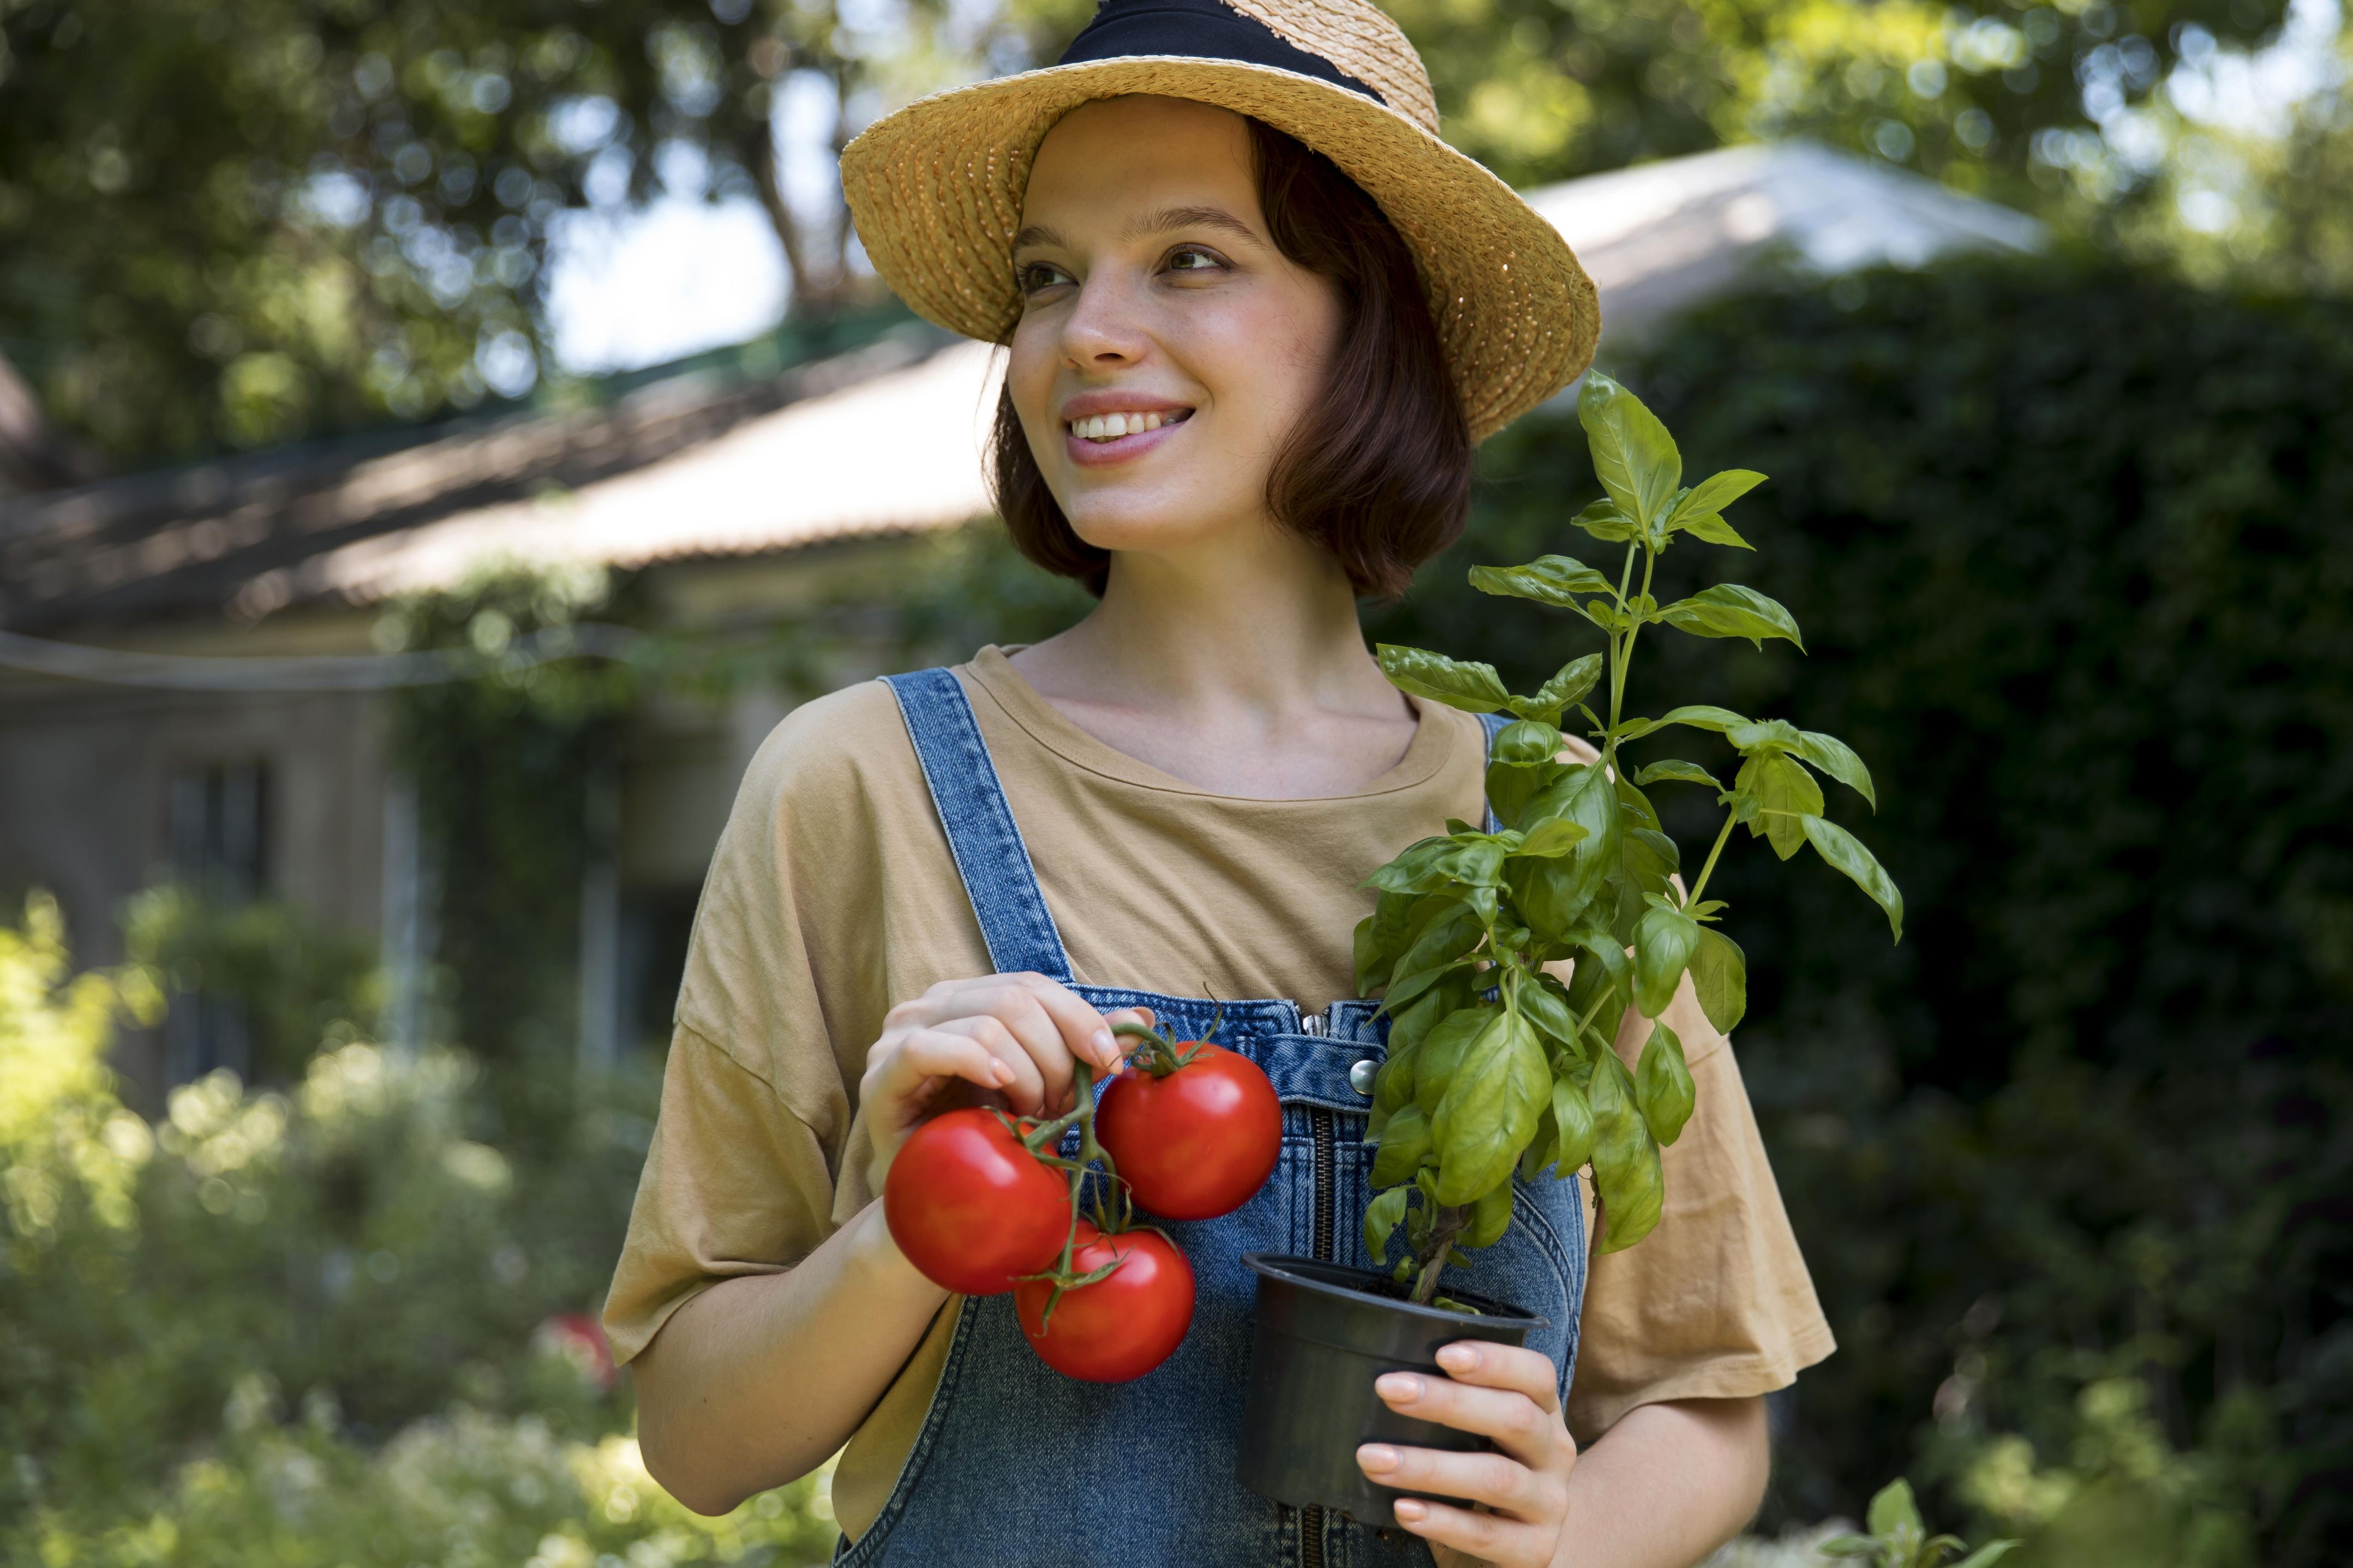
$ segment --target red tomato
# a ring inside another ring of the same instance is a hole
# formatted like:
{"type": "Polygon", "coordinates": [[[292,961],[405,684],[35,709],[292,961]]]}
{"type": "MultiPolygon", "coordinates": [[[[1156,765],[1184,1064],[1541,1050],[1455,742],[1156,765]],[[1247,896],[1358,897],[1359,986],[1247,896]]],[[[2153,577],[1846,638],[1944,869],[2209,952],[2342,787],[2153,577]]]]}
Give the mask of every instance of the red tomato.
{"type": "Polygon", "coordinates": [[[950,1290],[974,1295],[1000,1294],[1015,1288],[1015,1277],[1047,1268],[1058,1258],[1071,1224],[1068,1184],[1064,1174],[1041,1163],[987,1110],[968,1107],[943,1113],[919,1126],[902,1147],[887,1175],[883,1205],[889,1227],[900,1249],[926,1278],[950,1290]]]}
{"type": "Polygon", "coordinates": [[[1129,1068],[1106,1081],[1100,1094],[1095,1132],[1139,1205],[1155,1215],[1180,1221],[1226,1215],[1249,1199],[1263,1184],[1281,1154],[1281,1104],[1266,1075],[1245,1056],[1203,1042],[1186,1064],[1161,1079],[1141,1068],[1129,1068]]]}
{"type": "Polygon", "coordinates": [[[1183,1340],[1191,1321],[1195,1297],[1195,1276],[1182,1250],[1155,1231],[1134,1231],[1104,1237],[1092,1225],[1081,1222],[1071,1268],[1082,1276],[1119,1258],[1120,1265],[1102,1280],[1064,1291],[1041,1331],[1040,1322],[1053,1286],[1047,1280],[1028,1280],[1016,1287],[1014,1300],[1017,1313],[1033,1348],[1050,1366],[1073,1379],[1100,1383],[1125,1382],[1139,1377],[1166,1359],[1183,1340]]]}

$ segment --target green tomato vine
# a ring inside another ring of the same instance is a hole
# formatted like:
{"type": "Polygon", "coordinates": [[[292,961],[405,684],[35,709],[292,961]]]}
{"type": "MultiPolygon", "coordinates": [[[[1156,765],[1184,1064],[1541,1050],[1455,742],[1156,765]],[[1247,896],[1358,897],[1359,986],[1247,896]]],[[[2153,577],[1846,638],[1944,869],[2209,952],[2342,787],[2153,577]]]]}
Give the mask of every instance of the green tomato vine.
{"type": "Polygon", "coordinates": [[[1474,712],[1513,715],[1496,735],[1486,781],[1496,832],[1450,820],[1447,834],[1419,840],[1367,879],[1378,899],[1354,939],[1359,991],[1382,994],[1390,1050],[1376,1082],[1367,1139],[1377,1145],[1364,1238],[1377,1259],[1401,1227],[1409,1245],[1395,1273],[1419,1303],[1434,1300],[1442,1270],[1509,1228],[1513,1182],[1592,1169],[1605,1253],[1634,1245],[1656,1226],[1664,1199],[1660,1149],[1675,1142],[1694,1110],[1694,1090],[1680,1039],[1662,1017],[1687,974],[1709,1024],[1728,1034],[1746,1010],[1746,958],[1717,925],[1726,906],[1704,895],[1734,828],[1745,826],[1786,861],[1807,844],[1883,907],[1900,941],[1902,896],[1868,848],[1825,817],[1817,771],[1877,804],[1868,769],[1835,737],[1706,705],[1678,707],[1655,719],[1623,713],[1627,677],[1642,630],[1655,625],[1702,637],[1803,640],[1794,617],[1768,596],[1725,583],[1662,606],[1651,596],[1657,560],[1679,538],[1750,550],[1722,512],[1766,476],[1735,468],[1683,488],[1681,456],[1664,426],[1630,393],[1598,372],[1586,377],[1577,407],[1605,495],[1571,520],[1587,535],[1626,551],[1615,577],[1563,554],[1469,574],[1472,588],[1566,610],[1603,633],[1605,648],[1570,661],[1532,696],[1512,695],[1492,666],[1384,644],[1377,651],[1385,674],[1407,693],[1474,712]],[[1706,787],[1725,815],[1689,889],[1679,883],[1681,854],[1643,791],[1669,782],[1706,787]],[[1728,788],[1699,763],[1666,757],[1627,771],[1620,749],[1673,727],[1721,734],[1741,759],[1728,788]],[[1637,1065],[1630,1073],[1611,1043],[1629,1007],[1651,1023],[1637,1065]],[[1599,755],[1592,763],[1564,762],[1564,718],[1574,711],[1599,755]],[[1606,718],[1588,699],[1606,692],[1606,718]]]}

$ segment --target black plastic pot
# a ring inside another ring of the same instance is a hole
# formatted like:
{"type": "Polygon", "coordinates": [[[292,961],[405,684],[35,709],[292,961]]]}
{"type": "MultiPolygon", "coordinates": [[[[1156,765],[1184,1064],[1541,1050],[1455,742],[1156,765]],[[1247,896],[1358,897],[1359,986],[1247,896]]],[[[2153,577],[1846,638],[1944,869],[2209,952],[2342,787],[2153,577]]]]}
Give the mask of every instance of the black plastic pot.
{"type": "Polygon", "coordinates": [[[1385,1372],[1411,1371],[1443,1378],[1434,1355],[1445,1344],[1468,1338],[1520,1346],[1545,1321],[1516,1308],[1466,1292],[1447,1290],[1447,1296],[1479,1310],[1477,1316],[1417,1304],[1380,1292],[1388,1281],[1378,1274],[1309,1258],[1254,1252],[1241,1259],[1258,1276],[1252,1357],[1236,1469],[1237,1479],[1258,1494],[1295,1507],[1320,1506],[1377,1526],[1393,1523],[1393,1500],[1413,1493],[1376,1484],[1365,1476],[1355,1458],[1359,1444],[1374,1441],[1453,1451],[1491,1451],[1495,1445],[1482,1436],[1400,1415],[1377,1397],[1373,1382],[1385,1372]]]}

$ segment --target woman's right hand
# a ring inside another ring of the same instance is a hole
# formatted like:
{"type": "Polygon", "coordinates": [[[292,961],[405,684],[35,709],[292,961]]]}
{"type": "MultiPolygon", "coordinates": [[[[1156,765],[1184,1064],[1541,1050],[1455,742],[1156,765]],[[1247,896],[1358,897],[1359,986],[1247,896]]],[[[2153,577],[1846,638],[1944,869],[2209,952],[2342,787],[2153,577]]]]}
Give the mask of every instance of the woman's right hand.
{"type": "Polygon", "coordinates": [[[1151,1009],[1131,1008],[1103,1014],[1067,987],[1039,973],[1020,973],[942,982],[918,998],[899,1004],[886,1016],[883,1032],[870,1050],[860,1093],[873,1147],[872,1181],[878,1190],[901,1145],[920,1120],[960,1098],[987,1101],[994,1097],[1016,1115],[1058,1114],[1071,1103],[1077,1062],[1084,1060],[1103,1074],[1116,1070],[1124,1049],[1111,1030],[1116,1023],[1155,1024],[1151,1009]]]}

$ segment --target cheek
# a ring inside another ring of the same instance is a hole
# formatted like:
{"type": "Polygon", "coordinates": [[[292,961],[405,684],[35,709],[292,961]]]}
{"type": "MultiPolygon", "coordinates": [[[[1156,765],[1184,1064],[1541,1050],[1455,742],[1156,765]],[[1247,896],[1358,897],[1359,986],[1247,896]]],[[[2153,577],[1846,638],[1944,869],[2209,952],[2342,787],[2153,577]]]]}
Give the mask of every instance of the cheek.
{"type": "Polygon", "coordinates": [[[1034,441],[1047,419],[1051,401],[1056,363],[1050,334],[1032,330],[1026,323],[1018,325],[1009,345],[1005,382],[1026,431],[1034,441]]]}
{"type": "Polygon", "coordinates": [[[1236,312],[1216,323],[1217,344],[1211,356],[1222,368],[1216,389],[1229,406],[1249,412],[1250,423],[1267,433],[1271,450],[1324,392],[1339,331],[1337,301],[1326,288],[1274,294],[1250,310],[1236,312]]]}

